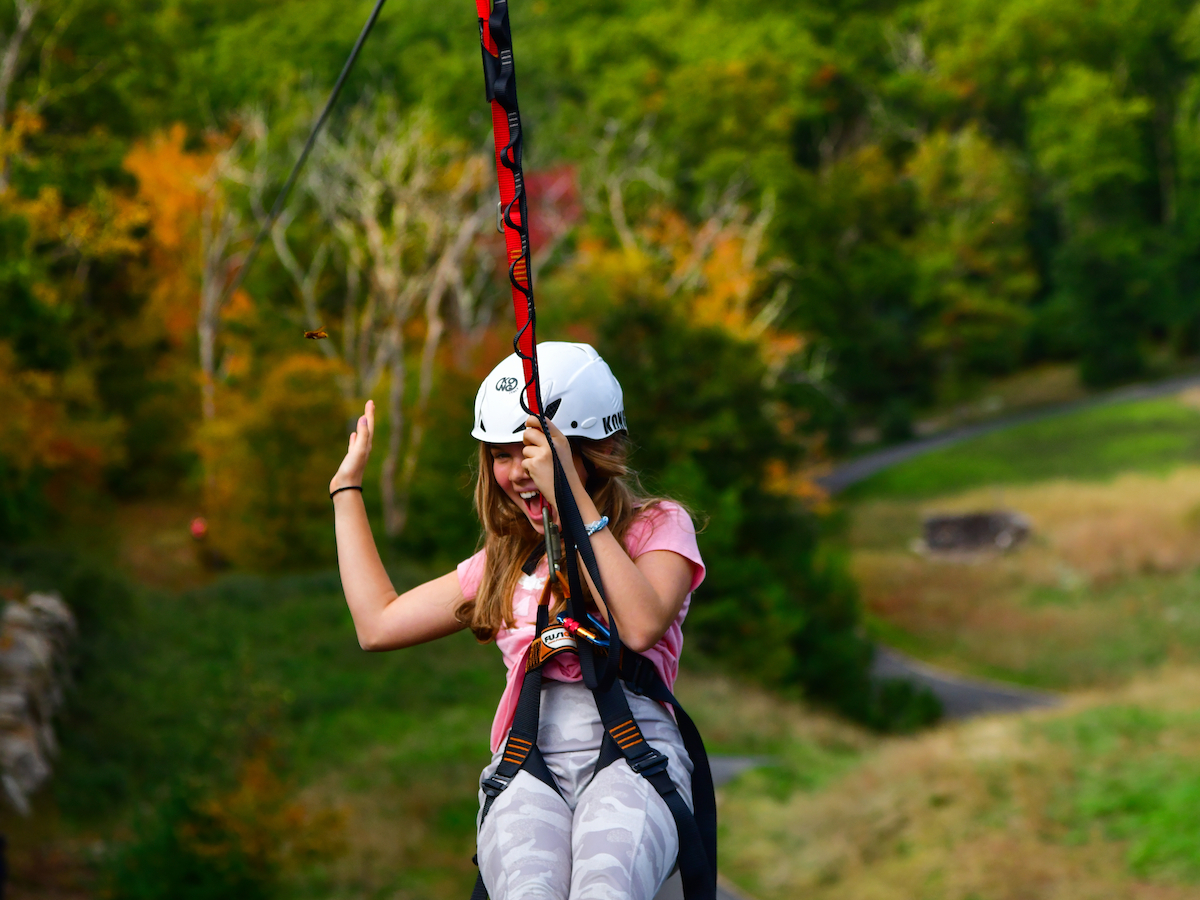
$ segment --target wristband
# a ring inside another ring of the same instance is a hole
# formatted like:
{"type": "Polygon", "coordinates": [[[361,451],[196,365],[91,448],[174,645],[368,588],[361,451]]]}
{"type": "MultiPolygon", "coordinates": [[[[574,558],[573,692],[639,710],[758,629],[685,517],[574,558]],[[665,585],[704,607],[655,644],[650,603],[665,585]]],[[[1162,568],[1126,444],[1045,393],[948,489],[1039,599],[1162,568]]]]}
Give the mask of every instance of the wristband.
{"type": "Polygon", "coordinates": [[[330,492],[330,497],[331,499],[338,493],[349,490],[356,490],[362,493],[363,489],[361,485],[351,485],[347,486],[341,487],[330,492]]]}
{"type": "Polygon", "coordinates": [[[609,524],[609,518],[603,515],[600,519],[586,526],[586,532],[589,537],[592,536],[604,528],[609,524]]]}

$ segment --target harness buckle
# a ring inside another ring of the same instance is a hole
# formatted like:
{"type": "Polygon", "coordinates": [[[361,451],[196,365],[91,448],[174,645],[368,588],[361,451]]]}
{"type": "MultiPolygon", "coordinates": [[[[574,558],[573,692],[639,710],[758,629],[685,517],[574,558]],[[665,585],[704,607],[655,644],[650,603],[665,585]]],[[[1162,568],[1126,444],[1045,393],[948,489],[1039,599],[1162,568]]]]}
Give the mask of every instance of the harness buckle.
{"type": "Polygon", "coordinates": [[[646,753],[635,759],[627,759],[629,766],[635,773],[645,776],[653,775],[666,770],[669,762],[669,757],[651,747],[646,753]]]}
{"type": "Polygon", "coordinates": [[[495,773],[481,783],[481,788],[487,796],[494,798],[500,794],[511,782],[514,779],[495,773]]]}

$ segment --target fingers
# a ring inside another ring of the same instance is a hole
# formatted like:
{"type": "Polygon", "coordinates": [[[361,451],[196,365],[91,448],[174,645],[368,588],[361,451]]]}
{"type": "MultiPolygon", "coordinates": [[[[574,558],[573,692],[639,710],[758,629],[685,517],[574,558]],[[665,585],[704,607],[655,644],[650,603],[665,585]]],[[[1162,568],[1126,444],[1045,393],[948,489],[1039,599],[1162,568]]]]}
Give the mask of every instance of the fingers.
{"type": "Polygon", "coordinates": [[[544,448],[548,446],[548,442],[544,434],[539,430],[532,428],[526,428],[522,434],[522,441],[526,449],[533,447],[540,447],[544,448]]]}
{"type": "Polygon", "coordinates": [[[373,442],[373,436],[375,424],[375,405],[373,400],[368,400],[365,405],[365,414],[367,434],[369,442],[373,442]]]}
{"type": "MultiPolygon", "coordinates": [[[[523,433],[523,442],[527,444],[536,444],[540,446],[546,446],[548,442],[539,420],[534,416],[529,416],[526,421],[526,427],[523,433]]],[[[568,441],[559,428],[547,418],[547,424],[549,428],[549,436],[560,449],[565,448],[568,441]]]]}

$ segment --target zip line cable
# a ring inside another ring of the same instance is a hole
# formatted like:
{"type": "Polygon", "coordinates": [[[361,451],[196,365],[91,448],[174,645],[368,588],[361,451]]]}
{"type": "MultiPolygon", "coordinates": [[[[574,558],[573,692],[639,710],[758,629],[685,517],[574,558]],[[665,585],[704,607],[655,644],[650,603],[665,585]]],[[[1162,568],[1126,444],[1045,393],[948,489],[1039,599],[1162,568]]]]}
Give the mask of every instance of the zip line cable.
{"type": "Polygon", "coordinates": [[[377,0],[333,87],[329,97],[319,117],[313,127],[299,156],[275,201],[266,221],[261,226],[233,282],[224,294],[223,301],[231,297],[243,283],[263,242],[280,215],[296,179],[312,150],[319,134],[331,113],[366,40],[374,27],[386,0],[377,0]]]}

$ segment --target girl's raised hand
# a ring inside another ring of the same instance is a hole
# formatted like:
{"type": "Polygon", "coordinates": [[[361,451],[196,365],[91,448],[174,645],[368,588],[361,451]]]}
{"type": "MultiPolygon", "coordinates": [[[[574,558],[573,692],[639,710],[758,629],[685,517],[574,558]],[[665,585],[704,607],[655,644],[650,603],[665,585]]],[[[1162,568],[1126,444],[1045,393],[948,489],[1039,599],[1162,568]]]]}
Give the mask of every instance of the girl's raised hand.
{"type": "MultiPolygon", "coordinates": [[[[525,470],[533,480],[541,493],[557,511],[555,494],[553,460],[546,435],[542,432],[540,423],[536,416],[528,416],[522,438],[525,470]]],[[[568,440],[552,421],[547,420],[550,430],[550,436],[553,440],[560,460],[563,464],[569,485],[575,490],[579,479],[578,473],[572,461],[572,451],[568,440]]]]}
{"type": "Polygon", "coordinates": [[[364,414],[358,418],[356,430],[350,436],[346,455],[330,483],[330,491],[349,486],[361,486],[366,465],[371,451],[375,420],[375,404],[369,399],[365,405],[364,414]]]}

